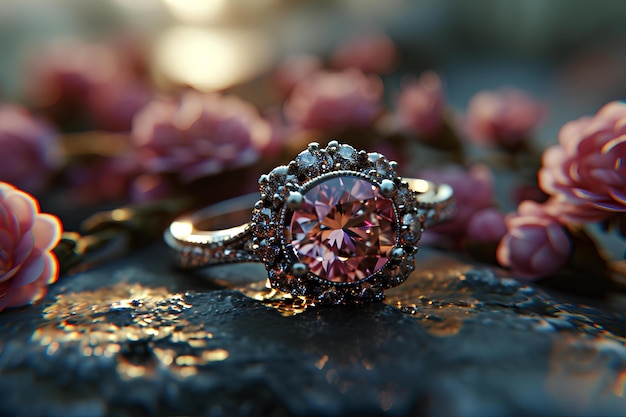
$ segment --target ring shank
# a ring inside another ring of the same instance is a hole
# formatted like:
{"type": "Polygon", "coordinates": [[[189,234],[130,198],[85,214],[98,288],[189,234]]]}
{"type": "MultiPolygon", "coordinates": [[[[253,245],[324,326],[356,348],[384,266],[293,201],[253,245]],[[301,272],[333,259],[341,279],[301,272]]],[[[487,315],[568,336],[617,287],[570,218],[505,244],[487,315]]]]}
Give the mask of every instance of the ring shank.
{"type": "MultiPolygon", "coordinates": [[[[258,259],[251,249],[251,229],[249,223],[253,206],[260,196],[256,192],[212,205],[189,215],[180,217],[172,223],[164,233],[165,242],[178,254],[177,263],[184,268],[191,268],[220,263],[257,261],[258,259]]],[[[437,184],[423,179],[403,178],[410,188],[418,193],[418,213],[424,217],[424,227],[428,228],[451,217],[455,210],[452,187],[445,184],[437,184]]]]}

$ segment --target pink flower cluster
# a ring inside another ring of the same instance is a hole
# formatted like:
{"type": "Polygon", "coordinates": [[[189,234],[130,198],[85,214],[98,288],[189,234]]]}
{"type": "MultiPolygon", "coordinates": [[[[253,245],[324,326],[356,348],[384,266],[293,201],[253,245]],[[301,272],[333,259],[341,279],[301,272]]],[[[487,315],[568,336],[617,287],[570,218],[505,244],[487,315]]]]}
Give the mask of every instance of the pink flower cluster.
{"type": "Polygon", "coordinates": [[[559,144],[547,149],[543,156],[543,166],[539,172],[539,180],[541,188],[553,197],[549,200],[550,209],[562,222],[573,223],[582,223],[595,220],[602,220],[616,213],[626,213],[626,103],[616,101],[605,105],[594,117],[578,119],[565,124],[559,132],[559,144]]]}
{"type": "MultiPolygon", "coordinates": [[[[349,41],[335,49],[327,63],[309,54],[288,59],[273,72],[278,96],[285,103],[266,113],[266,121],[251,104],[232,96],[186,92],[179,99],[152,96],[139,56],[109,45],[76,44],[46,51],[29,83],[32,101],[40,108],[60,103],[66,109],[85,109],[95,126],[102,129],[129,132],[131,149],[127,155],[65,172],[74,173],[79,190],[98,191],[92,195],[113,198],[130,191],[138,200],[166,195],[175,175],[184,184],[230,169],[245,166],[288,147],[291,139],[316,133],[359,132],[365,128],[376,130],[368,147],[382,149],[394,159],[406,158],[398,144],[408,129],[425,142],[440,140],[456,152],[454,156],[462,159],[462,140],[466,137],[476,145],[496,147],[514,153],[522,151],[546,113],[543,105],[520,90],[504,88],[494,92],[479,92],[469,102],[463,124],[464,134],[457,136],[452,118],[445,118],[445,90],[441,79],[435,72],[425,71],[416,81],[403,86],[390,117],[384,117],[382,79],[377,75],[390,71],[397,62],[397,49],[385,35],[375,35],[349,41]],[[393,124],[397,131],[384,130],[393,124]]],[[[432,229],[435,234],[449,236],[456,242],[498,242],[497,259],[520,277],[529,279],[554,273],[566,263],[573,246],[566,228],[572,224],[606,220],[626,212],[626,102],[607,103],[595,116],[569,122],[559,132],[559,144],[545,151],[539,177],[540,186],[550,197],[544,204],[523,201],[515,214],[505,217],[496,206],[491,170],[483,165],[422,171],[420,177],[449,184],[454,188],[459,210],[455,220],[432,229]]],[[[58,144],[54,131],[17,106],[0,106],[0,181],[8,181],[26,190],[38,190],[54,168],[58,144]]],[[[21,259],[1,252],[0,261],[21,259]]],[[[12,250],[21,249],[10,232],[12,250]]]]}
{"type": "Polygon", "coordinates": [[[302,129],[311,130],[338,130],[353,127],[366,127],[371,125],[381,111],[380,102],[383,91],[382,81],[377,76],[367,75],[356,69],[348,69],[338,72],[323,70],[318,71],[296,84],[285,106],[285,112],[288,120],[302,129]]]}
{"type": "Polygon", "coordinates": [[[165,98],[152,101],[134,119],[132,134],[133,143],[138,149],[141,164],[148,173],[179,173],[183,181],[187,182],[228,169],[247,165],[257,160],[260,149],[267,145],[270,137],[269,125],[251,105],[233,96],[224,96],[217,94],[203,94],[191,91],[186,93],[178,100],[165,98]]]}
{"type": "Polygon", "coordinates": [[[439,76],[431,70],[422,74],[417,81],[409,84],[404,88],[398,100],[398,112],[404,124],[419,134],[429,139],[435,137],[440,130],[442,125],[445,102],[443,84],[439,76]]]}
{"type": "Polygon", "coordinates": [[[34,106],[47,111],[55,119],[70,117],[75,119],[79,115],[94,124],[96,128],[111,131],[129,131],[134,114],[150,100],[152,92],[150,87],[139,72],[137,63],[140,59],[136,50],[128,47],[129,43],[127,39],[123,45],[107,44],[91,44],[74,41],[62,42],[51,45],[45,49],[31,62],[26,93],[34,106]]]}
{"type": "Polygon", "coordinates": [[[470,139],[480,145],[498,146],[510,150],[515,150],[526,144],[534,130],[545,115],[545,110],[542,105],[537,102],[520,90],[506,88],[496,92],[480,92],[473,96],[468,105],[466,117],[466,131],[470,139]]]}
{"type": "Polygon", "coordinates": [[[45,295],[47,286],[56,281],[58,274],[58,261],[51,251],[60,239],[62,229],[60,222],[56,217],[49,214],[40,213],[37,201],[29,195],[4,182],[0,182],[0,310],[9,307],[21,306],[37,300],[45,295]]]}
{"type": "Polygon", "coordinates": [[[391,72],[396,66],[398,62],[398,52],[396,47],[392,40],[384,34],[380,33],[372,33],[349,39],[339,45],[333,53],[331,59],[332,66],[339,69],[356,68],[366,73],[383,74],[391,72]]]}
{"type": "Polygon", "coordinates": [[[31,192],[36,192],[41,190],[48,180],[53,171],[57,168],[60,162],[60,145],[56,131],[49,125],[34,118],[26,109],[16,105],[0,104],[0,181],[6,181],[31,192]]]}
{"type": "Polygon", "coordinates": [[[568,261],[572,248],[572,243],[563,226],[552,216],[548,213],[541,204],[531,201],[524,201],[519,205],[517,214],[509,215],[506,220],[507,231],[498,246],[496,255],[499,263],[511,269],[515,276],[527,279],[534,279],[556,273],[568,261]]]}
{"type": "Polygon", "coordinates": [[[542,189],[551,196],[545,203],[523,202],[518,209],[518,214],[507,219],[507,233],[500,244],[497,255],[500,263],[511,268],[517,276],[529,278],[536,278],[557,272],[568,260],[573,247],[564,226],[598,221],[626,211],[626,104],[622,102],[613,102],[606,105],[593,117],[579,119],[565,124],[559,132],[559,144],[549,148],[543,153],[543,166],[539,172],[539,181],[542,189]]]}
{"type": "Polygon", "coordinates": [[[493,186],[493,177],[489,167],[482,165],[475,165],[467,170],[458,166],[454,166],[439,170],[424,170],[419,173],[420,177],[434,182],[449,184],[453,189],[458,211],[452,220],[432,228],[430,232],[451,237],[457,240],[467,239],[480,242],[498,241],[506,231],[503,214],[494,207],[495,202],[493,186]]]}

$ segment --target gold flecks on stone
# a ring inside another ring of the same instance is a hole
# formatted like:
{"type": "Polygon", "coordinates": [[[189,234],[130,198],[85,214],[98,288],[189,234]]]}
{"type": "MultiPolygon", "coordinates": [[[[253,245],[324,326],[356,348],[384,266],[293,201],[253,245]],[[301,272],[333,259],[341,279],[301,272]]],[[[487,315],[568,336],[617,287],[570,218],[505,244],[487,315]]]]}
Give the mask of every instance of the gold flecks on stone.
{"type": "MultiPolygon", "coordinates": [[[[476,269],[475,265],[468,264],[448,256],[429,256],[426,260],[419,262],[416,269],[401,286],[387,290],[384,303],[412,317],[432,335],[446,337],[456,336],[467,323],[486,320],[495,326],[514,326],[536,331],[558,332],[565,328],[578,332],[581,336],[614,341],[626,346],[626,337],[612,329],[607,329],[598,324],[592,315],[580,314],[587,308],[582,305],[573,306],[561,303],[541,290],[524,284],[513,279],[500,276],[490,269],[476,269]],[[492,319],[494,311],[501,315],[498,321],[492,319]]],[[[311,301],[272,289],[268,282],[260,281],[242,285],[229,287],[264,303],[286,317],[297,315],[316,305],[311,301]]]]}
{"type": "Polygon", "coordinates": [[[195,375],[197,370],[185,369],[224,360],[228,357],[228,351],[215,346],[212,333],[203,328],[203,324],[193,324],[183,316],[185,311],[192,307],[185,299],[184,294],[172,293],[164,287],[149,288],[138,284],[122,283],[96,290],[57,295],[57,301],[44,309],[44,324],[35,330],[31,339],[47,347],[46,352],[52,356],[64,347],[76,346],[83,356],[117,357],[116,370],[124,380],[151,376],[158,367],[165,368],[182,377],[195,375]]]}
{"type": "Polygon", "coordinates": [[[262,302],[266,305],[275,309],[284,317],[290,317],[301,313],[314,305],[314,302],[303,297],[296,296],[271,288],[268,281],[260,281],[250,283],[245,285],[232,287],[232,289],[239,291],[249,297],[262,302]]]}

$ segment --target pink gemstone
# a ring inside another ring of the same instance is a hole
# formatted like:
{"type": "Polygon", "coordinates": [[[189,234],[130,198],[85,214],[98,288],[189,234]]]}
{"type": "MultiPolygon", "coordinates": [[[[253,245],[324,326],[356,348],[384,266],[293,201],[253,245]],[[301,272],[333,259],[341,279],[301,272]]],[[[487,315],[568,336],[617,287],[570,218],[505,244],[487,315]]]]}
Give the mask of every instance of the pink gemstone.
{"type": "Polygon", "coordinates": [[[317,184],[304,194],[304,202],[301,207],[294,211],[286,234],[296,250],[301,262],[307,264],[311,272],[323,279],[334,282],[355,282],[368,277],[382,268],[388,262],[387,253],[396,243],[397,229],[396,217],[392,201],[381,196],[378,188],[368,181],[354,176],[343,176],[327,179],[317,184]]]}

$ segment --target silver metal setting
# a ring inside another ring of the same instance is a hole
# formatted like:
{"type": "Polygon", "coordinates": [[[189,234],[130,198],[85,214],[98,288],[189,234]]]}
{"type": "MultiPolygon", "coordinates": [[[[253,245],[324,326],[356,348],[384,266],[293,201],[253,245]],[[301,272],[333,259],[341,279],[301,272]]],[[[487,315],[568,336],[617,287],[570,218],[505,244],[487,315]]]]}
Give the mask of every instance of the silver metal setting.
{"type": "Polygon", "coordinates": [[[382,154],[359,151],[348,145],[332,141],[324,148],[314,141],[290,163],[276,168],[259,178],[260,195],[243,197],[213,206],[173,222],[165,234],[165,240],[175,252],[179,266],[186,268],[196,268],[220,263],[261,261],[265,264],[272,287],[296,296],[303,296],[321,304],[341,304],[374,301],[384,299],[384,290],[402,283],[415,268],[415,255],[420,237],[424,229],[454,216],[455,206],[451,187],[417,179],[403,178],[396,175],[397,163],[387,160],[382,154]],[[378,271],[360,281],[336,283],[323,279],[310,272],[307,266],[298,259],[298,255],[287,236],[286,230],[291,214],[300,206],[307,191],[321,181],[338,176],[353,176],[367,180],[380,190],[381,196],[392,201],[396,217],[396,244],[389,252],[387,263],[378,271]],[[244,213],[244,206],[253,207],[251,222],[225,229],[215,230],[225,211],[244,213]],[[207,223],[200,229],[201,222],[207,223]]]}

